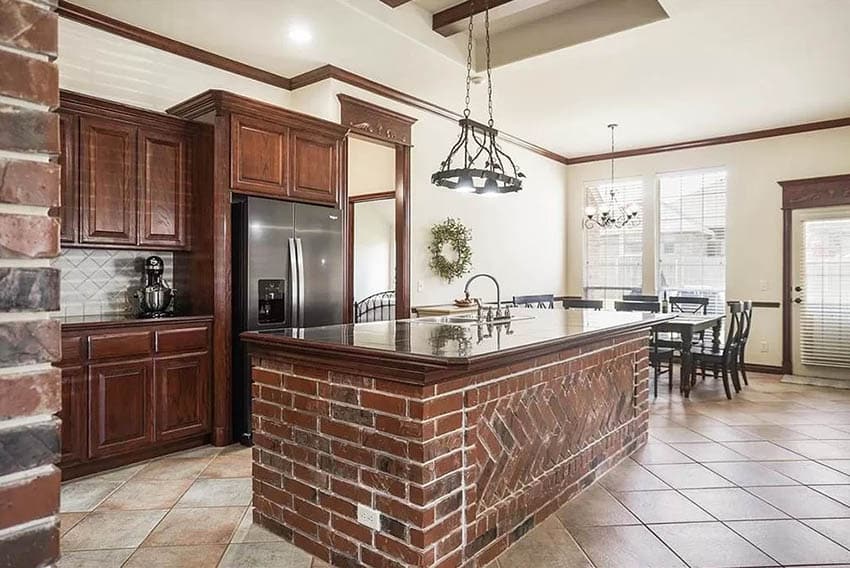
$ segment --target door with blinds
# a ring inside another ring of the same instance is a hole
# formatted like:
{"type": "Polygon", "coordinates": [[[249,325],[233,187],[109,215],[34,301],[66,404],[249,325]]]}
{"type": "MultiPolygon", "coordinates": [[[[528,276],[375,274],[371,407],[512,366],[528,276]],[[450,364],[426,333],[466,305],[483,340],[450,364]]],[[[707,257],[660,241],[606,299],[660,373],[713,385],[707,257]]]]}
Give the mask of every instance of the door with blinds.
{"type": "Polygon", "coordinates": [[[793,215],[793,268],[795,272],[792,300],[793,375],[846,381],[850,387],[850,207],[831,207],[827,208],[794,210],[793,215]]]}

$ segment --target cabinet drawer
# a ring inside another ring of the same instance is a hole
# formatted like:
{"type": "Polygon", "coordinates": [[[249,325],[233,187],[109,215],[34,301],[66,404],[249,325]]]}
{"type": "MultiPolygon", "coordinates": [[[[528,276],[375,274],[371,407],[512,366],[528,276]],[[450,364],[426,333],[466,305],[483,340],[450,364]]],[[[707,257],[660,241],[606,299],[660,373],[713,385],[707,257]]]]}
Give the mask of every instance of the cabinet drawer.
{"type": "Polygon", "coordinates": [[[83,357],[82,348],[82,337],[78,336],[62,336],[62,357],[60,365],[64,366],[69,365],[77,364],[81,362],[83,357]]]}
{"type": "Polygon", "coordinates": [[[155,348],[157,353],[171,353],[208,350],[209,341],[209,328],[205,326],[199,327],[165,330],[158,330],[156,333],[155,348]]]}
{"type": "Polygon", "coordinates": [[[89,336],[89,358],[93,360],[111,358],[149,355],[151,351],[151,331],[89,336]]]}

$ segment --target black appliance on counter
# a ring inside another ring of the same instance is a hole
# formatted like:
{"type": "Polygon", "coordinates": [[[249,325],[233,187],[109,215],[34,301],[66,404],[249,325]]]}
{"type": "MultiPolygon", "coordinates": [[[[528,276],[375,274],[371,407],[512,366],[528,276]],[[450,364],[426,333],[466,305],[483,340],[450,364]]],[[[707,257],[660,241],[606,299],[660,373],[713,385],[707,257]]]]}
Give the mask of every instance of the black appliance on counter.
{"type": "Polygon", "coordinates": [[[158,256],[150,256],[145,259],[144,267],[145,285],[134,294],[139,302],[140,318],[156,318],[167,317],[173,314],[169,310],[174,298],[174,291],[163,277],[164,269],[164,263],[162,258],[158,256]]]}
{"type": "Polygon", "coordinates": [[[342,323],[343,315],[342,214],[340,210],[330,207],[293,203],[263,198],[234,195],[231,203],[232,223],[232,307],[233,337],[232,378],[234,439],[246,445],[251,444],[251,394],[250,361],[243,343],[238,338],[243,331],[272,331],[277,329],[309,327],[342,323]]]}

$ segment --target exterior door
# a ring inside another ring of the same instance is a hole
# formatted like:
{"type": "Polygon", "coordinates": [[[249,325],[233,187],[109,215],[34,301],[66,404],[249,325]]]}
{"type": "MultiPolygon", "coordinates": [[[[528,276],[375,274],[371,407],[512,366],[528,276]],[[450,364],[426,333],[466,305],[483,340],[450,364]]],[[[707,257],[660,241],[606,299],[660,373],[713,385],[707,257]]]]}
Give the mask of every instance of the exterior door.
{"type": "Polygon", "coordinates": [[[850,382],[850,207],[826,207],[793,211],[793,246],[792,269],[795,276],[792,294],[792,315],[793,375],[850,382]]]}
{"type": "Polygon", "coordinates": [[[96,458],[129,452],[150,445],[154,440],[152,407],[154,398],[152,370],[152,360],[147,360],[100,364],[94,364],[89,367],[90,379],[90,408],[89,457],[96,458]]]}
{"type": "Polygon", "coordinates": [[[207,432],[209,425],[209,396],[210,386],[209,355],[205,353],[155,360],[157,410],[156,417],[157,440],[167,440],[207,432]]]}
{"type": "Polygon", "coordinates": [[[81,227],[80,242],[98,244],[135,245],[137,241],[136,226],[136,127],[126,123],[104,119],[81,117],[80,122],[80,141],[82,148],[80,188],[81,210],[81,227]]]}
{"type": "Polygon", "coordinates": [[[187,181],[187,145],[185,137],[165,132],[142,130],[139,134],[139,186],[140,190],[139,233],[140,244],[145,245],[177,247],[185,247],[187,243],[186,208],[188,194],[187,181]]]}

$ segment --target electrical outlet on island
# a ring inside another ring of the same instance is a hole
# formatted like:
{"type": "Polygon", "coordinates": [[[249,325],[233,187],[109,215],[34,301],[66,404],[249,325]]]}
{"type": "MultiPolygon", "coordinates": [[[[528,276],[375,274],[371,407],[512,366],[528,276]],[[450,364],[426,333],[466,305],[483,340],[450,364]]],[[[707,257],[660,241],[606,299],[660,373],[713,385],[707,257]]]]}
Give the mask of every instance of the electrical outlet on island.
{"type": "Polygon", "coordinates": [[[377,531],[380,531],[381,527],[380,513],[376,510],[359,503],[357,506],[357,519],[360,524],[377,531]]]}

